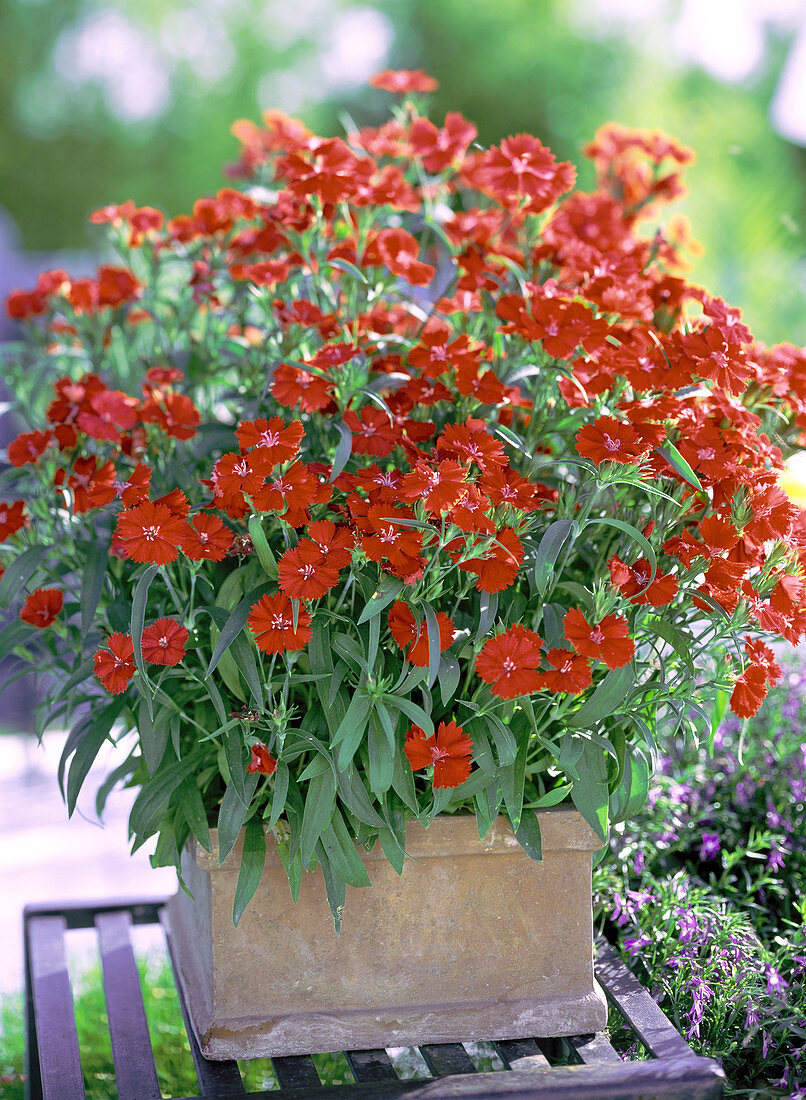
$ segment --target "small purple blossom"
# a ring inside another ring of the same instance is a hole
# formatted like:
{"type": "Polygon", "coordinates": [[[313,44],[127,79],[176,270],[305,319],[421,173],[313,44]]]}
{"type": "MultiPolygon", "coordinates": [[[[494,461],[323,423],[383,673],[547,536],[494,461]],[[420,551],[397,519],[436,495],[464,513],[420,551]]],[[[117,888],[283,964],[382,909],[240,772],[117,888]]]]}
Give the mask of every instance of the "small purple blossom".
{"type": "Polygon", "coordinates": [[[701,860],[706,861],[713,860],[719,855],[721,848],[721,844],[719,835],[712,833],[702,833],[699,855],[701,860]]]}
{"type": "Polygon", "coordinates": [[[779,971],[770,964],[766,964],[764,968],[764,974],[767,984],[767,993],[769,996],[782,998],[789,987],[789,983],[783,978],[779,971]]]}

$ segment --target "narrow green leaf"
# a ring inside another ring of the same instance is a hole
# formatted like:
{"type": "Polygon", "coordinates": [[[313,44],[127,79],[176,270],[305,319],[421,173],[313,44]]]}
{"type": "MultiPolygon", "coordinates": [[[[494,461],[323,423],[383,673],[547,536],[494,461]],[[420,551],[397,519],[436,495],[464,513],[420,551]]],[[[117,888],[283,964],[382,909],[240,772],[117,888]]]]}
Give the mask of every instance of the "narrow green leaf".
{"type": "Polygon", "coordinates": [[[246,623],[251,608],[268,590],[270,586],[265,584],[254,588],[246,594],[233,610],[222,628],[205,675],[205,679],[209,678],[219,662],[221,656],[230,646],[234,638],[240,634],[246,623]]]}
{"type": "Polygon", "coordinates": [[[689,673],[693,677],[695,673],[694,665],[691,656],[691,652],[695,647],[694,639],[686,636],[671,623],[663,619],[650,617],[643,620],[642,626],[666,641],[674,650],[684,663],[689,673]]]}
{"type": "Polygon", "coordinates": [[[454,696],[460,680],[460,667],[457,658],[450,654],[446,653],[441,655],[437,679],[439,683],[442,703],[446,707],[454,696]]]}
{"type": "Polygon", "coordinates": [[[38,545],[26,549],[9,563],[0,581],[0,608],[7,609],[18,596],[51,552],[52,547],[38,545]]]}
{"type": "Polygon", "coordinates": [[[419,706],[407,698],[391,694],[383,694],[382,701],[387,707],[391,707],[402,712],[429,737],[434,734],[434,726],[431,717],[419,706]]]}
{"type": "Polygon", "coordinates": [[[266,851],[266,842],[262,822],[253,816],[246,824],[245,828],[241,863],[233,903],[233,921],[236,928],[246,907],[252,899],[260,883],[265,863],[266,851]]]}
{"type": "Polygon", "coordinates": [[[368,773],[370,789],[374,794],[383,794],[392,784],[394,772],[394,750],[390,749],[387,738],[377,714],[373,711],[370,718],[367,730],[367,741],[369,761],[369,769],[368,773]]]}
{"type": "Polygon", "coordinates": [[[254,546],[256,554],[260,563],[264,569],[271,577],[276,578],[278,574],[278,567],[276,559],[270,547],[262,525],[262,517],[258,515],[251,515],[248,524],[249,535],[254,546]]]}
{"type": "Polygon", "coordinates": [[[697,490],[702,491],[703,487],[698,477],[684,457],[668,439],[664,444],[655,449],[682,478],[697,490]]]}
{"type": "Polygon", "coordinates": [[[527,809],[522,815],[519,826],[515,832],[515,838],[521,847],[531,859],[542,862],[542,841],[539,820],[533,810],[527,809]]]}
{"type": "Polygon", "coordinates": [[[146,569],[140,577],[135,588],[132,601],[130,634],[132,638],[134,661],[141,678],[139,686],[143,692],[149,714],[153,714],[153,706],[152,695],[148,687],[148,680],[142,655],[142,634],[145,621],[146,609],[149,588],[160,567],[154,563],[146,569]]]}
{"type": "Polygon", "coordinates": [[[230,728],[226,729],[223,735],[223,742],[229,774],[229,780],[239,798],[247,805],[246,788],[247,773],[246,768],[246,748],[242,731],[239,724],[235,723],[230,728]]]}
{"type": "Polygon", "coordinates": [[[340,438],[335,450],[330,479],[333,483],[343,471],[352,453],[353,439],[352,433],[347,425],[340,421],[335,421],[334,424],[339,433],[340,438]]]}
{"type": "Polygon", "coordinates": [[[534,578],[536,587],[541,595],[545,595],[549,585],[557,559],[568,541],[573,545],[575,534],[576,524],[570,520],[557,520],[550,525],[543,535],[534,558],[534,578]]]}
{"type": "Polygon", "coordinates": [[[603,843],[607,837],[609,795],[605,755],[599,747],[585,740],[580,759],[577,764],[578,779],[574,781],[571,793],[572,800],[580,813],[591,826],[603,843]]]}
{"type": "Polygon", "coordinates": [[[314,850],[323,830],[330,823],[335,803],[336,782],[332,770],[328,769],[310,781],[305,799],[300,842],[300,850],[303,867],[308,867],[313,856],[314,850]]]}
{"type": "Polygon", "coordinates": [[[187,770],[186,765],[178,762],[159,769],[158,773],[145,783],[136,797],[129,815],[129,834],[136,837],[138,847],[156,830],[159,819],[168,804],[170,797],[186,776],[187,770]]]}
{"type": "Polygon", "coordinates": [[[436,683],[439,671],[441,650],[438,621],[435,612],[429,603],[425,602],[422,605],[427,630],[429,658],[428,665],[428,685],[429,689],[436,683]]]}
{"type": "Polygon", "coordinates": [[[271,808],[266,824],[267,829],[272,828],[285,810],[286,798],[289,786],[290,773],[286,764],[280,761],[274,774],[271,808]]]}
{"type": "Polygon", "coordinates": [[[398,598],[404,586],[403,582],[395,578],[389,578],[374,592],[362,610],[357,620],[357,624],[360,625],[381,611],[398,598]]]}
{"type": "Polygon", "coordinates": [[[124,699],[120,698],[106,704],[103,708],[95,711],[90,718],[76,746],[67,777],[66,800],[69,814],[71,817],[75,809],[77,798],[84,781],[102,746],[109,738],[112,729],[123,708],[124,699]]]}
{"type": "Polygon", "coordinates": [[[189,775],[180,783],[179,790],[180,808],[191,832],[200,845],[209,853],[212,849],[206,812],[195,776],[189,775]]]}
{"type": "Polygon", "coordinates": [[[657,563],[655,551],[645,536],[633,525],[621,520],[611,517],[592,517],[586,521],[586,526],[593,524],[602,524],[619,530],[631,537],[639,546],[651,569],[651,576],[645,588],[651,584],[655,577],[657,570],[657,563]]]}
{"type": "Polygon", "coordinates": [[[371,886],[371,882],[365,866],[350,835],[341,812],[336,807],[331,823],[322,831],[321,842],[335,870],[348,886],[359,887],[371,886]]]}
{"type": "Polygon", "coordinates": [[[161,707],[154,716],[152,721],[145,699],[141,699],[138,710],[138,733],[143,755],[149,775],[153,775],[157,770],[162,760],[168,740],[170,711],[165,707],[161,707]]]}
{"type": "MultiPolygon", "coordinates": [[[[335,932],[340,933],[342,917],[346,901],[346,884],[334,867],[321,841],[316,845],[316,851],[324,879],[328,904],[333,918],[335,932]]],[[[296,902],[296,895],[299,889],[299,882],[292,884],[292,894],[296,902]],[[293,887],[296,886],[296,893],[293,887]]]]}
{"type": "Polygon", "coordinates": [[[81,627],[82,637],[86,637],[93,624],[94,619],[104,588],[109,557],[109,548],[107,542],[103,541],[99,543],[92,543],[87,550],[87,560],[81,587],[81,627]]]}
{"type": "Polygon", "coordinates": [[[603,719],[618,711],[631,692],[635,681],[633,666],[629,664],[621,668],[610,671],[599,684],[593,694],[579,710],[565,716],[565,725],[574,728],[592,728],[603,719]]]}
{"type": "Polygon", "coordinates": [[[233,785],[229,784],[225,790],[220,806],[217,824],[218,834],[219,864],[222,864],[233,848],[241,829],[249,814],[251,801],[257,787],[258,774],[248,774],[243,798],[237,793],[233,785]]]}

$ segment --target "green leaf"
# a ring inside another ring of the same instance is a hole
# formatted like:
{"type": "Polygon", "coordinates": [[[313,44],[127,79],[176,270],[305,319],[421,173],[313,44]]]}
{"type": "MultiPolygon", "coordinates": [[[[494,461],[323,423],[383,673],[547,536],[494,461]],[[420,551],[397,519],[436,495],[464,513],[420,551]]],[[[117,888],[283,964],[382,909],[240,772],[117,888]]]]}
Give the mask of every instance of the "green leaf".
{"type": "Polygon", "coordinates": [[[545,595],[549,585],[556,561],[570,536],[572,546],[576,533],[576,524],[570,520],[557,520],[548,527],[541,540],[534,558],[534,578],[537,589],[541,595],[545,595]]]}
{"type": "Polygon", "coordinates": [[[594,517],[587,520],[586,526],[593,524],[601,524],[615,528],[630,536],[639,546],[651,569],[651,576],[645,587],[649,587],[655,577],[657,570],[657,563],[655,551],[645,536],[633,525],[621,520],[610,517],[594,517]]]}
{"type": "Polygon", "coordinates": [[[542,861],[542,841],[539,820],[533,810],[527,809],[522,815],[519,826],[515,831],[515,837],[520,846],[533,861],[542,861]]]}
{"type": "Polygon", "coordinates": [[[222,864],[233,848],[241,829],[249,814],[251,801],[256,789],[259,778],[257,774],[248,774],[246,780],[244,798],[239,795],[232,784],[228,785],[224,793],[219,810],[217,826],[218,833],[219,864],[222,864]]]}
{"type": "Polygon", "coordinates": [[[574,804],[579,812],[591,826],[603,843],[607,837],[609,794],[605,755],[599,747],[587,741],[583,745],[582,753],[577,765],[578,778],[574,781],[571,794],[574,804]]]}
{"type": "Polygon", "coordinates": [[[679,451],[668,439],[664,444],[655,449],[682,478],[697,490],[703,491],[702,485],[698,477],[692,468],[679,451]]]}
{"type": "MultiPolygon", "coordinates": [[[[318,841],[316,848],[317,856],[320,864],[325,884],[327,900],[333,918],[335,931],[340,933],[342,917],[346,901],[346,884],[337,872],[330,860],[322,842],[318,841]]],[[[299,883],[292,883],[292,895],[295,899],[299,889],[299,883]],[[296,885],[296,893],[293,889],[296,885]]]]}
{"type": "Polygon", "coordinates": [[[0,659],[6,657],[18,647],[33,639],[37,632],[36,628],[18,619],[10,622],[3,626],[0,632],[0,659]]]}
{"type": "Polygon", "coordinates": [[[404,586],[402,581],[395,578],[389,578],[374,592],[362,610],[357,620],[359,626],[373,616],[378,614],[390,604],[398,598],[404,586]]]}
{"type": "Polygon", "coordinates": [[[189,775],[181,782],[178,790],[181,811],[193,835],[198,842],[206,851],[210,852],[212,848],[206,812],[195,776],[189,775]]]}
{"type": "Polygon", "coordinates": [[[488,730],[496,747],[499,762],[502,767],[514,763],[518,752],[517,742],[510,728],[503,723],[498,717],[489,713],[486,717],[488,730]]]}
{"type": "Polygon", "coordinates": [[[242,731],[239,724],[235,723],[223,732],[223,742],[230,780],[239,798],[247,805],[246,788],[247,773],[246,768],[246,748],[242,731]]]}
{"type": "Polygon", "coordinates": [[[694,648],[694,639],[686,636],[671,623],[663,619],[650,617],[643,620],[642,627],[657,635],[670,645],[685,664],[689,673],[693,678],[695,670],[690,651],[694,648]]]}
{"type": "Polygon", "coordinates": [[[252,702],[257,710],[262,710],[264,701],[262,685],[254,650],[243,635],[239,634],[233,640],[230,647],[229,655],[245,680],[251,694],[252,702]]]}
{"type": "Polygon", "coordinates": [[[347,771],[337,771],[337,782],[339,795],[342,802],[359,821],[373,827],[380,827],[385,823],[374,807],[364,784],[361,773],[352,765],[347,771]]]}
{"type": "Polygon", "coordinates": [[[384,694],[381,699],[385,705],[402,712],[429,737],[434,734],[434,725],[430,716],[419,706],[407,698],[392,694],[384,694]]]}
{"type": "Polygon", "coordinates": [[[339,726],[333,739],[333,746],[339,746],[338,759],[338,767],[340,771],[348,768],[363,737],[368,722],[372,701],[364,690],[359,688],[355,691],[342,721],[339,726]]]}
{"type": "Polygon", "coordinates": [[[143,755],[149,775],[154,775],[163,759],[168,739],[170,710],[165,707],[161,707],[152,720],[145,699],[141,699],[138,710],[138,733],[143,755]]]}
{"type": "Polygon", "coordinates": [[[92,625],[104,588],[109,557],[109,548],[107,542],[91,543],[87,549],[87,559],[81,589],[81,627],[82,637],[86,637],[92,625]]]}
{"type": "Polygon", "coordinates": [[[339,258],[334,258],[326,261],[323,267],[331,267],[352,275],[360,281],[365,286],[369,286],[370,284],[366,276],[359,267],[349,261],[339,258]]]}
{"type": "Polygon", "coordinates": [[[125,699],[118,698],[92,714],[86,726],[82,724],[80,737],[77,742],[67,777],[66,799],[69,816],[74,812],[78,795],[90,769],[104,743],[109,739],[111,731],[123,708],[125,699]]]}
{"type": "Polygon", "coordinates": [[[263,584],[254,588],[246,594],[233,610],[222,628],[205,675],[205,679],[209,678],[216,667],[223,653],[227,651],[235,637],[239,635],[245,626],[251,607],[270,589],[269,585],[263,584]]]}
{"type": "Polygon", "coordinates": [[[392,783],[394,771],[394,765],[395,745],[390,746],[378,715],[374,711],[370,716],[367,735],[369,762],[369,780],[370,790],[376,794],[381,794],[388,790],[392,783]]]}
{"type": "Polygon", "coordinates": [[[433,686],[437,679],[439,671],[441,648],[438,621],[435,613],[430,604],[424,602],[422,605],[427,629],[429,658],[428,665],[428,685],[429,689],[433,686]]]}
{"type": "Polygon", "coordinates": [[[246,907],[252,899],[260,883],[265,863],[266,853],[266,839],[261,821],[253,817],[246,824],[245,828],[241,863],[233,903],[233,921],[236,928],[246,907]]]}
{"type": "Polygon", "coordinates": [[[635,682],[633,667],[631,663],[621,668],[609,671],[591,696],[579,710],[565,716],[565,725],[574,728],[592,728],[603,719],[617,712],[621,705],[630,694],[635,682]]]}
{"type": "Polygon", "coordinates": [[[535,809],[540,808],[549,808],[557,805],[561,803],[571,791],[573,784],[562,784],[546,792],[530,803],[531,808],[535,809]]]}
{"type": "Polygon", "coordinates": [[[440,658],[439,669],[437,677],[443,706],[447,706],[450,701],[454,696],[460,681],[460,667],[457,658],[445,652],[440,658]]]}
{"type": "Polygon", "coordinates": [[[518,829],[521,819],[524,795],[525,767],[528,744],[524,738],[518,748],[516,757],[512,764],[501,767],[500,772],[501,787],[510,822],[514,830],[518,829]]]}
{"type": "Polygon", "coordinates": [[[321,842],[335,870],[347,885],[358,887],[370,886],[371,882],[365,866],[350,835],[341,812],[336,807],[334,811],[332,821],[322,832],[321,842]]]}
{"type": "Polygon", "coordinates": [[[146,609],[149,588],[160,567],[154,563],[144,571],[137,582],[132,599],[131,624],[130,632],[132,637],[134,661],[142,681],[141,685],[149,714],[153,715],[153,705],[151,692],[147,688],[148,680],[142,655],[142,634],[145,621],[146,609]]]}
{"type": "Polygon", "coordinates": [[[254,546],[257,557],[264,570],[272,577],[276,578],[278,574],[278,567],[276,559],[270,547],[262,525],[262,517],[258,515],[251,515],[248,524],[249,535],[254,546]]]}
{"type": "Polygon", "coordinates": [[[20,594],[25,586],[51,552],[51,546],[34,546],[27,549],[9,563],[0,581],[0,608],[7,609],[20,594]]]}
{"type": "Polygon", "coordinates": [[[492,593],[482,592],[479,599],[480,611],[479,623],[476,632],[474,640],[478,641],[488,635],[495,619],[497,613],[498,603],[498,593],[492,593]]]}
{"type": "Polygon", "coordinates": [[[324,829],[330,823],[335,805],[336,782],[332,770],[329,768],[310,781],[305,799],[300,842],[300,849],[303,867],[309,866],[317,843],[324,829]]]}
{"type": "Polygon", "coordinates": [[[187,775],[187,765],[177,762],[160,769],[157,774],[145,783],[134,802],[129,817],[129,833],[137,839],[137,848],[156,830],[159,818],[163,813],[173,793],[187,775]]]}
{"type": "Polygon", "coordinates": [[[352,433],[349,428],[345,423],[335,420],[334,424],[339,433],[340,438],[335,450],[330,479],[331,483],[335,481],[344,469],[352,453],[353,438],[352,433]]]}
{"type": "Polygon", "coordinates": [[[266,825],[267,830],[272,828],[285,810],[286,798],[288,792],[290,773],[287,765],[280,761],[274,774],[271,808],[266,825]]]}

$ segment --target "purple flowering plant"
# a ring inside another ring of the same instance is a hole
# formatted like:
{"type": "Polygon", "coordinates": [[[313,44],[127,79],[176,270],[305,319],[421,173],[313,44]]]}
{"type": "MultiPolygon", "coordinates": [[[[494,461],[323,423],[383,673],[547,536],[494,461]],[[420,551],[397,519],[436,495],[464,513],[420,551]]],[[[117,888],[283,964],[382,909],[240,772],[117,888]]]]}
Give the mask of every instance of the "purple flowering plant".
{"type": "MultiPolygon", "coordinates": [[[[806,1096],[806,899],[806,729],[806,666],[789,661],[781,686],[773,690],[758,715],[743,725],[730,717],[719,726],[710,745],[671,744],[643,817],[619,827],[611,842],[609,857],[597,869],[597,903],[603,928],[615,941],[623,956],[697,1052],[721,1060],[729,1080],[726,1096],[806,1096]]],[[[629,1042],[614,1024],[613,1042],[629,1042]]]]}

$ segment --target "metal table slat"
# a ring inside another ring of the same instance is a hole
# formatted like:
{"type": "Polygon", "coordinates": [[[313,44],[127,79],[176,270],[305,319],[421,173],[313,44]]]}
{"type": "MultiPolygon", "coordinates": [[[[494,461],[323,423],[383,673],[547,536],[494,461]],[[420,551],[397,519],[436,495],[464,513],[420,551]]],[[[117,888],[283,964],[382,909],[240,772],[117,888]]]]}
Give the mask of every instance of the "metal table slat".
{"type": "Polygon", "coordinates": [[[381,1049],[371,1050],[348,1051],[344,1054],[357,1082],[374,1082],[399,1080],[391,1060],[385,1050],[381,1049]]]}
{"type": "Polygon", "coordinates": [[[498,1051],[505,1065],[514,1070],[533,1070],[549,1067],[550,1063],[540,1049],[534,1039],[518,1039],[516,1040],[499,1040],[494,1044],[498,1051]]]}
{"type": "Polygon", "coordinates": [[[48,916],[29,920],[27,932],[33,1003],[36,1020],[36,1031],[43,1100],[84,1100],[85,1096],[72,991],[67,967],[64,935],[67,925],[63,916],[48,916]]]}
{"type": "Polygon", "coordinates": [[[570,1046],[578,1055],[584,1064],[589,1065],[622,1064],[622,1060],[619,1055],[602,1033],[597,1034],[576,1036],[568,1040],[570,1046]]]}
{"type": "MultiPolygon", "coordinates": [[[[245,1096],[245,1091],[242,1079],[236,1063],[232,1061],[213,1061],[205,1059],[201,1053],[192,1026],[179,982],[175,980],[177,995],[201,1092],[201,1097],[212,1100],[230,1100],[234,1096],[245,1096]]],[[[173,954],[170,928],[164,909],[158,914],[168,948],[169,957],[173,967],[173,954]]]]}
{"type": "Polygon", "coordinates": [[[104,988],[117,1089],[119,1100],[161,1100],[161,1092],[157,1075],[137,967],[130,937],[131,917],[126,910],[101,914],[94,919],[99,939],[104,988]]]}
{"type": "Polygon", "coordinates": [[[599,944],[598,951],[597,977],[610,999],[633,1028],[643,1043],[658,1058],[693,1057],[691,1049],[650,995],[630,972],[608,944],[599,944]]]}
{"type": "Polygon", "coordinates": [[[282,1088],[322,1087],[314,1062],[309,1055],[292,1056],[276,1057],[271,1059],[276,1074],[282,1088]]]}
{"type": "Polygon", "coordinates": [[[436,1077],[446,1077],[451,1075],[476,1073],[476,1067],[462,1045],[455,1044],[432,1044],[422,1045],[418,1047],[430,1071],[436,1077]]]}

